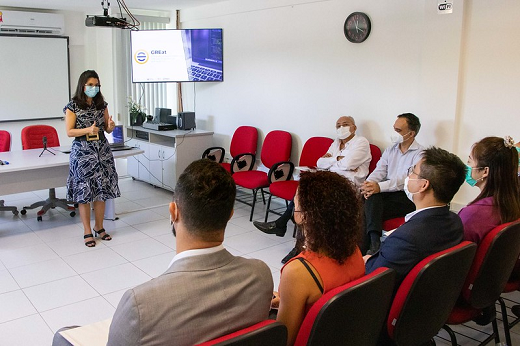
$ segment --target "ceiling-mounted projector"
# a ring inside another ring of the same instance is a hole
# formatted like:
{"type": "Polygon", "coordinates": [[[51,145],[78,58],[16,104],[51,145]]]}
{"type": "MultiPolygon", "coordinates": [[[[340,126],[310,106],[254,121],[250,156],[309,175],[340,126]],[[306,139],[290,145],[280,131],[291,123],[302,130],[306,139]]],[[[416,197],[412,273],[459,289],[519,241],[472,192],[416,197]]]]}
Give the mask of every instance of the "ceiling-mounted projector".
{"type": "Polygon", "coordinates": [[[130,23],[124,18],[112,17],[108,15],[110,3],[106,0],[102,0],[101,4],[103,8],[103,16],[87,15],[85,22],[86,27],[115,27],[125,29],[132,29],[138,27],[139,23],[131,13],[130,13],[123,0],[117,0],[119,6],[123,8],[129,15],[133,20],[134,23],[130,23]]]}

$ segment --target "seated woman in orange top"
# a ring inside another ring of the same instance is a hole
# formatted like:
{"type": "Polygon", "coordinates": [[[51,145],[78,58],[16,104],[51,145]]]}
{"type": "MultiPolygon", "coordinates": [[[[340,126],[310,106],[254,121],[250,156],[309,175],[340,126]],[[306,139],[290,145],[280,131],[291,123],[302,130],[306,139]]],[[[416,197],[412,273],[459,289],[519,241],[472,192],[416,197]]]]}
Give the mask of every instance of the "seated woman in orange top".
{"type": "Polygon", "coordinates": [[[320,171],[313,173],[302,173],[295,198],[294,219],[300,228],[304,239],[304,250],[301,254],[287,262],[281,270],[279,293],[275,292],[275,296],[272,303],[273,307],[279,306],[277,321],[285,324],[288,329],[288,345],[293,345],[302,322],[309,308],[325,293],[330,290],[363,276],[365,272],[364,262],[360,251],[357,245],[361,222],[360,215],[361,211],[360,204],[355,187],[351,181],[333,172],[320,171]]]}

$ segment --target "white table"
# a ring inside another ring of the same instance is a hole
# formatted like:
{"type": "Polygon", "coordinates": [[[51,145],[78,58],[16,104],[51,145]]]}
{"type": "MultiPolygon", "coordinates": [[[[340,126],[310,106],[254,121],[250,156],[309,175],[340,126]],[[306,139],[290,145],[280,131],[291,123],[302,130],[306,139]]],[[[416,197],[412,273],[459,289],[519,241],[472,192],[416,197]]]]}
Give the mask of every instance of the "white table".
{"type": "MultiPolygon", "coordinates": [[[[55,155],[46,151],[40,156],[42,149],[35,149],[6,152],[0,153],[0,159],[4,161],[8,161],[9,165],[0,165],[0,196],[17,193],[60,187],[65,186],[69,172],[69,154],[62,151],[70,150],[70,146],[62,146],[49,148],[55,155]]],[[[135,155],[141,154],[145,151],[138,149],[133,149],[129,150],[113,151],[114,159],[123,158],[135,155]]]]}

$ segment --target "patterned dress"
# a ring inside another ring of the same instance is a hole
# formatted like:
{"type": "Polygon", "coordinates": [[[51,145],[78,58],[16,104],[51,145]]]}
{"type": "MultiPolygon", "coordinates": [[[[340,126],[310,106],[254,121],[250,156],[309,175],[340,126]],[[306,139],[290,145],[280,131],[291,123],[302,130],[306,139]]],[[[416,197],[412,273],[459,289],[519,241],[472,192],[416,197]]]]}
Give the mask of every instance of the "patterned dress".
{"type": "MultiPolygon", "coordinates": [[[[77,140],[73,141],[70,154],[69,175],[67,181],[67,200],[79,203],[89,203],[93,201],[104,201],[108,199],[113,199],[120,196],[120,191],[118,185],[118,176],[115,167],[115,162],[108,141],[100,136],[100,139],[95,141],[77,140]]],[[[104,112],[107,106],[106,101],[103,108],[98,110],[93,105],[86,109],[81,109],[74,101],[70,101],[65,108],[76,114],[76,120],[75,129],[81,129],[91,127],[95,120],[96,126],[100,127],[100,132],[104,132],[105,126],[104,112]]]]}

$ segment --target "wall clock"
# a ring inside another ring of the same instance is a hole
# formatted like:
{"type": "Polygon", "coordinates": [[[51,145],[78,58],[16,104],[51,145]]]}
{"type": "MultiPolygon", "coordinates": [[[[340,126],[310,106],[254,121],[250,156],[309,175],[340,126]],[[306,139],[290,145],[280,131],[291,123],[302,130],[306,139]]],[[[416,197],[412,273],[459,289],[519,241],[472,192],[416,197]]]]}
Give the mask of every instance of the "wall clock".
{"type": "Polygon", "coordinates": [[[349,15],[345,21],[344,26],[344,33],[347,39],[351,42],[356,43],[360,43],[366,40],[370,34],[371,28],[371,22],[367,14],[360,12],[354,12],[349,15]]]}

